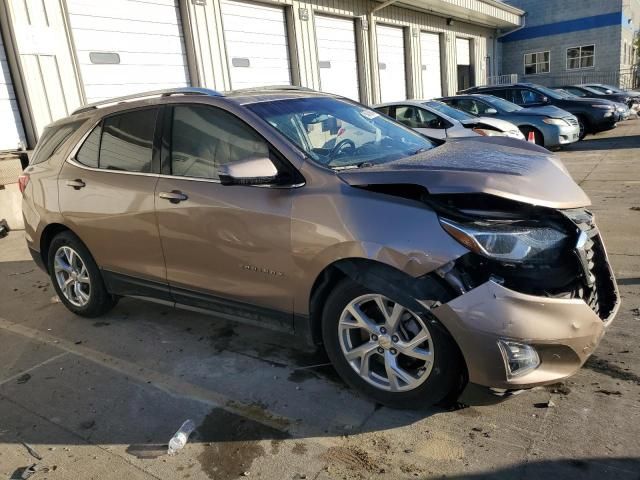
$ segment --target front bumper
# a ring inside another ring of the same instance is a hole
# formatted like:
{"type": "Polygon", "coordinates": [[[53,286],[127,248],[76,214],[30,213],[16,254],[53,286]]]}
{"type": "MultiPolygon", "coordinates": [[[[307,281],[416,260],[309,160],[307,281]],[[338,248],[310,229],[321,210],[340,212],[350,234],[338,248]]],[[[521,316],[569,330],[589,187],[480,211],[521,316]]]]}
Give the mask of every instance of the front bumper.
{"type": "Polygon", "coordinates": [[[563,299],[540,297],[516,292],[490,280],[432,311],[455,338],[465,359],[470,383],[509,390],[527,388],[556,382],[573,374],[580,368],[595,349],[619,307],[619,303],[604,321],[581,299],[563,299]],[[537,350],[541,362],[538,368],[521,376],[508,379],[505,364],[497,343],[499,339],[508,339],[531,345],[537,350]]]}
{"type": "Polygon", "coordinates": [[[576,121],[576,126],[570,125],[563,126],[551,125],[545,125],[542,129],[545,140],[545,146],[552,147],[573,143],[579,141],[579,128],[576,121]]]}

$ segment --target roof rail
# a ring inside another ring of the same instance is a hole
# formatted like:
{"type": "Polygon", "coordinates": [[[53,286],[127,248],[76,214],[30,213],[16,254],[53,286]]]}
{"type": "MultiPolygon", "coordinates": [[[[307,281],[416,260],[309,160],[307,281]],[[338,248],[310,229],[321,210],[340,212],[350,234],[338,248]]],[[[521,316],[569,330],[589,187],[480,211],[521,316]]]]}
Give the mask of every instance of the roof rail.
{"type": "Polygon", "coordinates": [[[72,114],[78,114],[99,108],[142,99],[157,97],[166,97],[176,95],[195,95],[218,96],[222,96],[222,93],[210,89],[195,87],[182,87],[180,88],[175,88],[138,93],[97,102],[83,106],[73,111],[72,114]]]}
{"type": "Polygon", "coordinates": [[[232,92],[245,92],[258,91],[285,91],[289,90],[296,91],[315,91],[307,87],[292,85],[268,85],[266,86],[261,86],[247,87],[245,88],[232,90],[232,92]]]}

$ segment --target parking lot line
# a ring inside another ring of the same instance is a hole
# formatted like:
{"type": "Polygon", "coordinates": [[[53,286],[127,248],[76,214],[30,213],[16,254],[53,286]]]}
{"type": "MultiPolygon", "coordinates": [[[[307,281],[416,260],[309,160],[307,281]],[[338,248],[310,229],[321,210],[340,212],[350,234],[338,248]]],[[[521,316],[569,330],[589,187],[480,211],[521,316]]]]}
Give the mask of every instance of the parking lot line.
{"type": "Polygon", "coordinates": [[[70,352],[66,351],[51,357],[27,369],[21,371],[5,379],[0,380],[0,386],[10,382],[17,379],[22,376],[31,372],[51,362],[56,360],[69,354],[70,352]]]}
{"type": "Polygon", "coordinates": [[[7,331],[60,348],[66,351],[43,362],[39,366],[52,361],[58,357],[71,353],[78,356],[129,377],[143,384],[147,384],[175,397],[186,398],[219,408],[277,430],[290,433],[289,427],[295,424],[296,420],[277,415],[265,409],[257,409],[253,406],[201,387],[135,364],[127,361],[71,342],[25,326],[0,317],[0,328],[7,331]]]}

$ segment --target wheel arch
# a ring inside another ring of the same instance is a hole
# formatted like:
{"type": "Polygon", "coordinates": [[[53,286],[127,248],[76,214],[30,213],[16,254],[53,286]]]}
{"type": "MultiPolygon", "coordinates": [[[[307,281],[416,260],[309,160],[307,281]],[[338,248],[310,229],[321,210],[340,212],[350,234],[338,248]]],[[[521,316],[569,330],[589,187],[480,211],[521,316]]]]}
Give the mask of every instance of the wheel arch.
{"type": "Polygon", "coordinates": [[[447,300],[456,296],[451,287],[434,274],[426,274],[420,277],[414,277],[391,265],[374,259],[353,257],[339,259],[328,265],[321,271],[314,281],[309,297],[309,309],[308,328],[311,341],[315,344],[321,344],[321,330],[322,316],[326,300],[336,284],[344,278],[350,278],[375,292],[383,294],[418,312],[424,311],[426,306],[418,300],[431,300],[423,297],[426,288],[435,283],[450,296],[447,300]]]}
{"type": "Polygon", "coordinates": [[[50,223],[45,227],[40,235],[40,256],[48,274],[49,267],[48,262],[48,252],[52,241],[55,236],[63,232],[68,231],[75,235],[77,237],[76,233],[66,225],[59,223],[50,223]]]}

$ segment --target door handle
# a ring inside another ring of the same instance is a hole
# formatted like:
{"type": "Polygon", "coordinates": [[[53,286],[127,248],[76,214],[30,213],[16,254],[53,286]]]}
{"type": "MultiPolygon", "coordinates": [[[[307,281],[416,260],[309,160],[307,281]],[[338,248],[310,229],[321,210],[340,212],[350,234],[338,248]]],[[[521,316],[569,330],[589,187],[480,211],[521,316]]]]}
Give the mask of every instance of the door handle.
{"type": "Polygon", "coordinates": [[[78,190],[86,186],[85,182],[83,180],[79,179],[74,179],[76,180],[67,180],[66,185],[78,190]]]}
{"type": "Polygon", "coordinates": [[[160,198],[168,200],[172,203],[176,204],[188,199],[187,195],[177,190],[173,190],[170,192],[160,192],[159,195],[160,198]]]}

